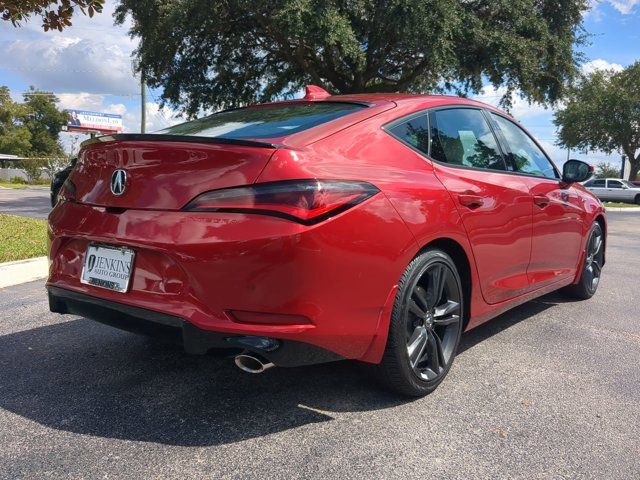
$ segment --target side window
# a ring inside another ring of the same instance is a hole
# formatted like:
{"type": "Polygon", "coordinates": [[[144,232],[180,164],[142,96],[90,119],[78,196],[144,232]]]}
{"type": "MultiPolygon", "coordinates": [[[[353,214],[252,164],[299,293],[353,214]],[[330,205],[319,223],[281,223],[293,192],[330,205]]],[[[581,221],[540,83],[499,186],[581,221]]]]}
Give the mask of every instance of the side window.
{"type": "Polygon", "coordinates": [[[621,189],[623,188],[623,183],[617,180],[607,180],[608,186],[608,188],[612,188],[621,189]]]}
{"type": "Polygon", "coordinates": [[[427,116],[425,114],[405,122],[392,127],[389,131],[391,133],[396,137],[417,149],[426,154],[428,153],[428,141],[429,143],[427,124],[427,116]]]}
{"type": "Polygon", "coordinates": [[[435,160],[449,164],[495,170],[507,170],[494,135],[483,114],[480,110],[463,108],[452,108],[454,109],[437,110],[429,114],[432,143],[431,148],[431,157],[435,160]]]}
{"type": "Polygon", "coordinates": [[[595,188],[604,188],[605,186],[605,180],[593,180],[589,182],[584,186],[595,188]]]}
{"type": "Polygon", "coordinates": [[[529,136],[519,126],[503,117],[492,113],[492,117],[498,125],[507,142],[514,170],[523,173],[551,178],[558,178],[555,169],[544,153],[529,136]]]}

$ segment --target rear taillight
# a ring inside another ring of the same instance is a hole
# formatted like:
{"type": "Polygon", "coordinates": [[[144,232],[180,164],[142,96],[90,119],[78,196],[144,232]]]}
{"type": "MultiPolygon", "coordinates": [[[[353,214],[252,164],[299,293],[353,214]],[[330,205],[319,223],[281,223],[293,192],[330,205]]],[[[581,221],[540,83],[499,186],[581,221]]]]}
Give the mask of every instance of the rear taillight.
{"type": "Polygon", "coordinates": [[[360,203],[374,195],[379,191],[375,186],[365,182],[346,180],[330,180],[304,179],[297,180],[274,182],[209,191],[198,196],[185,206],[183,210],[196,211],[250,213],[276,216],[309,225],[317,223],[346,210],[360,203]]]}
{"type": "Polygon", "coordinates": [[[62,201],[76,202],[76,188],[74,183],[68,177],[64,182],[62,187],[57,197],[62,201]]]}

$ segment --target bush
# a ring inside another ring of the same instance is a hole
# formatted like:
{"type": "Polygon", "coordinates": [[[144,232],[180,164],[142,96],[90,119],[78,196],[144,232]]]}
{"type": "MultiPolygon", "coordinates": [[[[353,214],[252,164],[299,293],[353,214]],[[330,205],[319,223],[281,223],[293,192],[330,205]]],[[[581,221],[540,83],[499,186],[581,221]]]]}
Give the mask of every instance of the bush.
{"type": "Polygon", "coordinates": [[[596,178],[621,178],[621,171],[617,168],[606,162],[599,162],[596,167],[596,178]]]}
{"type": "Polygon", "coordinates": [[[28,178],[28,183],[37,183],[40,179],[42,175],[45,161],[37,159],[27,159],[20,162],[20,166],[25,172],[28,178]]]}
{"type": "Polygon", "coordinates": [[[36,181],[31,182],[32,185],[49,185],[51,182],[52,181],[48,178],[41,178],[36,181]]]}
{"type": "Polygon", "coordinates": [[[16,176],[10,179],[10,183],[15,184],[26,184],[27,182],[24,178],[16,176]]]}

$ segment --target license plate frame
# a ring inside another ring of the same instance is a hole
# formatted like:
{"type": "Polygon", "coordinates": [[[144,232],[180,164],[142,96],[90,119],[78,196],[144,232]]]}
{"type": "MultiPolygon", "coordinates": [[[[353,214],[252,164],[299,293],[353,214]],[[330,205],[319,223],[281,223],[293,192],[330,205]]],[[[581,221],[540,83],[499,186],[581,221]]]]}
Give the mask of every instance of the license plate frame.
{"type": "Polygon", "coordinates": [[[104,289],[121,293],[126,293],[129,289],[134,267],[136,253],[132,248],[95,243],[91,243],[87,245],[83,262],[83,266],[80,279],[81,283],[104,289]],[[91,262],[91,255],[94,255],[93,265],[89,265],[91,262]],[[126,269],[128,264],[128,272],[118,271],[120,269],[126,269]],[[90,272],[94,272],[92,276],[90,272]]]}

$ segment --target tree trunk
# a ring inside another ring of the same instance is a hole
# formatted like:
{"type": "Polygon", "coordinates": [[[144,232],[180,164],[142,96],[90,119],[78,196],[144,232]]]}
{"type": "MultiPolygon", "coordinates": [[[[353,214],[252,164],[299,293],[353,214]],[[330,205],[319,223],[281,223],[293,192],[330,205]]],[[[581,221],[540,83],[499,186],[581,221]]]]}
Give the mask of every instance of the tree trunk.
{"type": "Polygon", "coordinates": [[[630,172],[629,179],[630,181],[634,181],[638,179],[638,175],[640,172],[640,155],[639,157],[634,160],[636,161],[630,161],[630,172]]]}
{"type": "Polygon", "coordinates": [[[625,153],[629,161],[630,166],[629,179],[630,181],[634,181],[638,179],[638,175],[640,174],[640,154],[637,156],[635,156],[635,149],[631,148],[626,148],[625,153]]]}

